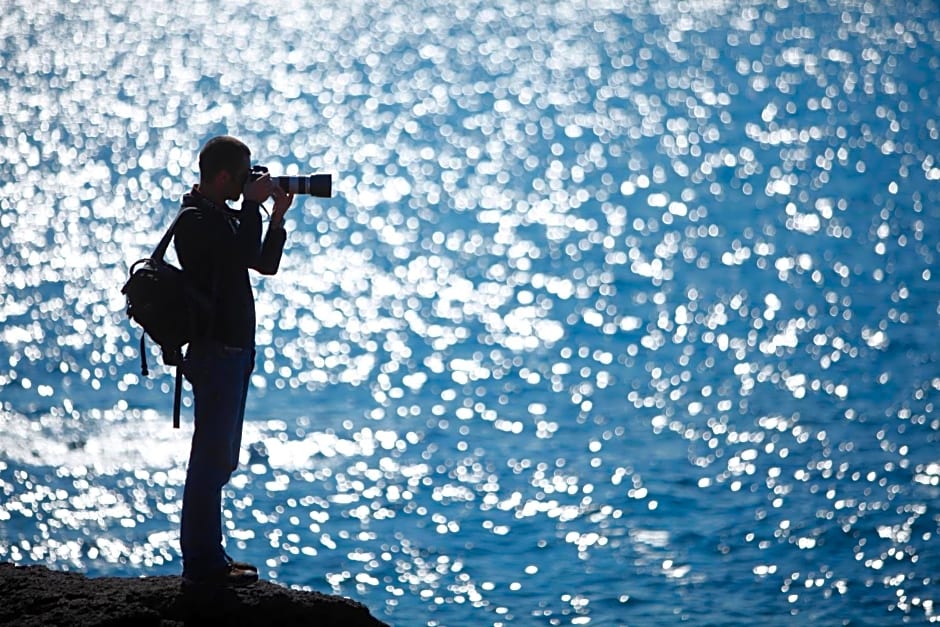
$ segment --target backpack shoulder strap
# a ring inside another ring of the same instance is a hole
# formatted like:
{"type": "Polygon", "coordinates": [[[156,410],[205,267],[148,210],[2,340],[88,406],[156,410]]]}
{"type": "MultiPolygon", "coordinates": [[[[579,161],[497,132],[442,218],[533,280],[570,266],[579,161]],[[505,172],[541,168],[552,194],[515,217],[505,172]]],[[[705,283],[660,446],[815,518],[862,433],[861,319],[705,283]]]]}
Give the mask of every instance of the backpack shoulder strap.
{"type": "Polygon", "coordinates": [[[169,245],[175,233],[176,228],[182,216],[189,212],[198,210],[198,208],[193,206],[184,206],[177,215],[166,231],[152,254],[151,259],[158,260],[163,260],[169,245]]]}
{"type": "Polygon", "coordinates": [[[182,377],[183,378],[182,366],[178,364],[175,367],[176,372],[175,373],[174,406],[173,411],[173,428],[180,429],[181,398],[181,394],[183,385],[182,377]]]}

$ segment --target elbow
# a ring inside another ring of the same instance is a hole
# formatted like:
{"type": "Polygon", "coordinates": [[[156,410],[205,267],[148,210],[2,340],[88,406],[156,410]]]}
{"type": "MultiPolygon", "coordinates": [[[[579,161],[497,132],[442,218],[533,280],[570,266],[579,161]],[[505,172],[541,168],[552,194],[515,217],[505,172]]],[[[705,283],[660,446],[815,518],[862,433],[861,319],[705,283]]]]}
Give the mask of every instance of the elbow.
{"type": "Polygon", "coordinates": [[[259,264],[253,267],[258,273],[264,276],[273,276],[278,272],[279,268],[279,264],[259,264]]]}

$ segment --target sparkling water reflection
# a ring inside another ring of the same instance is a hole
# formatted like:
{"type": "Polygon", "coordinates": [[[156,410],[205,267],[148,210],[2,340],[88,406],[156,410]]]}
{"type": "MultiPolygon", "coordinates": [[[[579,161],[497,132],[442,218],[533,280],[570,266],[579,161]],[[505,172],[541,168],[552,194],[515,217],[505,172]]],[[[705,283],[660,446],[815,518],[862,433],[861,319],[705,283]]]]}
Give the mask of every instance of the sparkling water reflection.
{"type": "Polygon", "coordinates": [[[273,171],[336,171],[337,199],[297,202],[282,273],[259,283],[259,352],[241,467],[227,491],[226,525],[230,546],[273,580],[355,596],[393,624],[752,624],[871,624],[936,622],[940,490],[937,403],[940,294],[934,274],[940,247],[940,91],[940,24],[936,2],[691,1],[323,4],[67,2],[9,2],[0,24],[2,296],[0,300],[0,559],[106,574],[177,573],[179,504],[189,433],[168,428],[170,376],[139,377],[136,330],[125,319],[120,288],[130,262],[149,252],[193,178],[197,151],[206,137],[226,131],[243,138],[273,171]]]}

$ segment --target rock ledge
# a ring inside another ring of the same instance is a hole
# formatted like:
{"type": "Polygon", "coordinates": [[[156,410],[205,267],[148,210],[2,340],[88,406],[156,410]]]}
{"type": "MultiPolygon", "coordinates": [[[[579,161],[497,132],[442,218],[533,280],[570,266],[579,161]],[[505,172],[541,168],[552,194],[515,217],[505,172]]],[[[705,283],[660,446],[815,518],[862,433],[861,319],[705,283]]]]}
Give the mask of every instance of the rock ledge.
{"type": "Polygon", "coordinates": [[[54,571],[42,566],[19,566],[0,562],[0,625],[35,626],[134,626],[177,627],[203,625],[248,626],[257,627],[268,626],[333,625],[347,627],[389,627],[373,617],[364,605],[343,597],[294,590],[266,581],[242,589],[183,590],[179,576],[159,576],[139,578],[105,577],[91,578],[79,573],[54,571]]]}

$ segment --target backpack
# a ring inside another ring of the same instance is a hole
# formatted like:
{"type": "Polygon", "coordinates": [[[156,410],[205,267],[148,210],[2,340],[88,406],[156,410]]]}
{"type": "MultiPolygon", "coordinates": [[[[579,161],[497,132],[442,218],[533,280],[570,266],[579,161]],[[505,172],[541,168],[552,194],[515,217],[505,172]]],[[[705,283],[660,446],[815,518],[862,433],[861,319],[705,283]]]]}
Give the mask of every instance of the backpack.
{"type": "Polygon", "coordinates": [[[195,207],[186,207],[177,216],[165,233],[151,256],[137,261],[130,266],[129,278],[120,291],[126,296],[128,317],[142,327],[140,340],[141,374],[147,377],[149,373],[146,354],[145,338],[146,334],[160,346],[164,365],[176,367],[173,426],[179,429],[182,379],[183,346],[204,332],[212,314],[213,302],[207,295],[190,282],[184,271],[163,259],[180,218],[195,207]]]}

